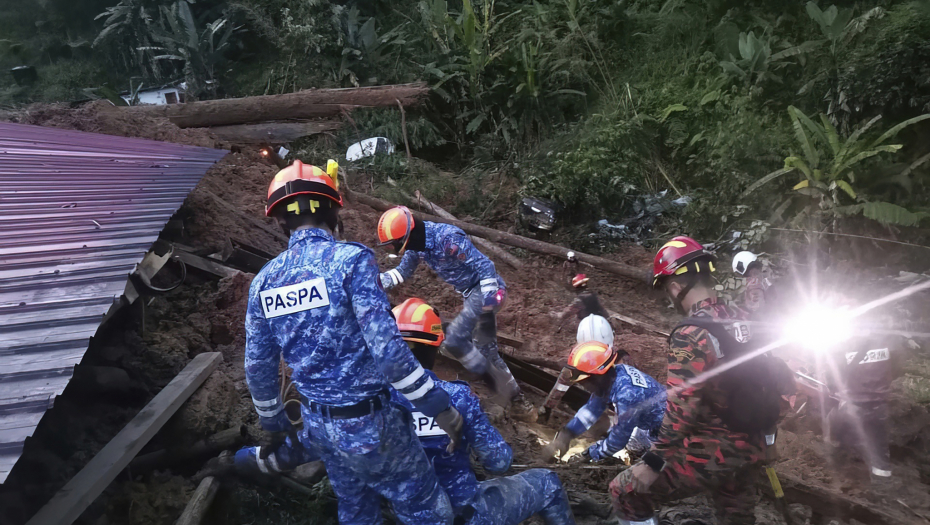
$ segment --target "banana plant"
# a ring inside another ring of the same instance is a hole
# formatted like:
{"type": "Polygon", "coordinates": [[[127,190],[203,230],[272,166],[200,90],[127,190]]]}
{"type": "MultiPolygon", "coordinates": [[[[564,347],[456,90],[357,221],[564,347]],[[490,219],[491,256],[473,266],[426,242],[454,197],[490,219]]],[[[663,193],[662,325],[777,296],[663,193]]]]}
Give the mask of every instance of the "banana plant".
{"type": "MultiPolygon", "coordinates": [[[[784,167],[761,178],[742,194],[746,196],[765,184],[789,173],[799,173],[803,178],[791,188],[795,194],[815,198],[817,208],[835,217],[860,214],[885,224],[916,225],[927,214],[911,212],[900,206],[891,203],[870,201],[853,187],[861,182],[862,165],[866,160],[884,154],[894,154],[902,148],[902,144],[888,144],[890,140],[905,128],[930,118],[930,114],[921,115],[899,123],[875,138],[866,135],[880,120],[881,116],[874,117],[861,126],[847,137],[842,137],[826,115],[819,115],[819,123],[814,121],[793,105],[788,110],[794,133],[802,154],[788,156],[785,160],[784,167]],[[856,204],[844,204],[844,195],[848,196],[856,204]]],[[[906,169],[906,174],[929,160],[930,155],[924,155],[906,169]]],[[[813,209],[805,209],[802,214],[811,215],[817,212],[813,209]]]]}

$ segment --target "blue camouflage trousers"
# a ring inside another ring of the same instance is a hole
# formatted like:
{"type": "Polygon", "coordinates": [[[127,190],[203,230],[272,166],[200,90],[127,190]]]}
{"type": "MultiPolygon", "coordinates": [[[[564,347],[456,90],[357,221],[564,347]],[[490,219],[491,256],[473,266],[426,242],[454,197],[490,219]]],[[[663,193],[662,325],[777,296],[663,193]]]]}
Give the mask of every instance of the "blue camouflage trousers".
{"type": "Polygon", "coordinates": [[[492,365],[501,375],[506,376],[506,387],[499,385],[507,390],[510,398],[514,397],[520,393],[519,387],[501,356],[498,347],[496,329],[496,313],[500,310],[500,305],[489,311],[483,311],[484,302],[480,289],[476,287],[465,297],[462,310],[445,330],[445,347],[451,355],[473,374],[486,375],[492,365]]]}
{"type": "Polygon", "coordinates": [[[453,512],[448,496],[441,487],[434,470],[413,430],[410,413],[398,405],[385,401],[384,408],[362,417],[347,419],[334,419],[328,416],[325,408],[320,412],[312,411],[304,405],[302,410],[309,441],[319,450],[332,486],[338,498],[338,517],[341,525],[366,525],[382,523],[381,498],[388,500],[399,521],[408,525],[429,525],[452,524],[453,512]]]}
{"type": "Polygon", "coordinates": [[[574,525],[575,521],[565,492],[558,476],[555,472],[545,469],[532,469],[516,475],[481,482],[476,496],[472,504],[475,514],[467,521],[467,525],[517,525],[535,515],[539,515],[546,525],[574,525]]]}

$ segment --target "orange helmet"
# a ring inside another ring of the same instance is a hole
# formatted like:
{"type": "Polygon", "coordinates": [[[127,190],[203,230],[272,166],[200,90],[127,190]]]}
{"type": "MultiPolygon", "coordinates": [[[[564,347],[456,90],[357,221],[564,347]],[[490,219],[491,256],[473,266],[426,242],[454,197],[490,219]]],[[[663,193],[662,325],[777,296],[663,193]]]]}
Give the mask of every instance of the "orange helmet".
{"type": "Polygon", "coordinates": [[[415,223],[412,213],[406,206],[398,206],[388,210],[381,215],[377,227],[379,242],[378,246],[382,246],[390,244],[394,247],[398,255],[403,253],[409,240],[410,235],[415,223]]]}
{"type": "Polygon", "coordinates": [[[419,298],[409,298],[392,310],[402,336],[405,341],[422,343],[432,346],[440,346],[444,339],[444,334],[440,318],[436,310],[419,298]]]}
{"type": "MultiPolygon", "coordinates": [[[[300,160],[295,160],[293,164],[279,171],[275,176],[269,186],[266,205],[266,216],[271,216],[276,205],[287,198],[299,195],[315,195],[324,197],[331,200],[339,207],[343,207],[343,200],[338,191],[338,164],[334,161],[328,161],[327,172],[315,166],[303,164],[300,160]]],[[[318,201],[310,200],[311,212],[319,205],[318,201]]],[[[292,211],[289,206],[287,211],[292,211]]]]}
{"type": "Polygon", "coordinates": [[[586,341],[578,344],[572,348],[568,361],[569,366],[585,374],[602,375],[614,365],[618,356],[617,352],[607,345],[597,341],[586,341]]]}

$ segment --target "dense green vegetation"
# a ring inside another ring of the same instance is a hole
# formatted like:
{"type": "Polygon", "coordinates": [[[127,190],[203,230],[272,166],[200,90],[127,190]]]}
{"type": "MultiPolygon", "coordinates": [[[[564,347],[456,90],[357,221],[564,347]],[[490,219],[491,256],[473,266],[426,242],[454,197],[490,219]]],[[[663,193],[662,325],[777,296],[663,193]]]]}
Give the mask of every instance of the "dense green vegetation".
{"type": "MultiPolygon", "coordinates": [[[[871,228],[879,224],[918,226],[926,216],[927,123],[921,120],[930,107],[930,8],[919,1],[813,2],[658,0],[609,1],[405,0],[368,2],[307,0],[49,0],[38,7],[23,2],[0,13],[0,68],[34,64],[39,74],[35,85],[18,86],[7,73],[0,84],[0,103],[83,99],[184,78],[193,97],[237,96],[286,92],[309,87],[362,85],[427,80],[435,92],[428,107],[408,118],[408,135],[415,154],[462,175],[456,184],[436,180],[437,168],[399,158],[379,162],[375,171],[401,181],[411,177],[420,187],[432,180],[436,191],[483,189],[490,173],[503,173],[526,193],[555,198],[575,220],[622,219],[639,197],[665,190],[695,198],[680,217],[667,219],[666,229],[681,228],[707,239],[765,224],[826,230],[871,228]]],[[[358,115],[341,140],[379,132],[402,144],[402,130],[396,112],[368,112],[358,115]]],[[[488,197],[475,194],[459,203],[458,211],[480,216],[488,197]]],[[[345,144],[329,142],[303,144],[309,154],[345,144]]]]}

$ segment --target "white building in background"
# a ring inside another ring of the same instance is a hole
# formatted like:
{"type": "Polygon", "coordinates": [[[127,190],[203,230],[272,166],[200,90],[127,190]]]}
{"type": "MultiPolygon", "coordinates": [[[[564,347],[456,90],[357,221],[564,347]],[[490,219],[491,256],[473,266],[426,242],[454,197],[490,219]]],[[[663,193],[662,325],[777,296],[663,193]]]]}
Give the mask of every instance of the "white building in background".
{"type": "MultiPolygon", "coordinates": [[[[136,95],[138,99],[135,105],[162,105],[184,103],[185,97],[186,83],[182,82],[175,85],[167,85],[156,88],[140,89],[136,95]]],[[[128,92],[124,92],[119,95],[127,104],[132,105],[132,93],[128,92]]]]}

